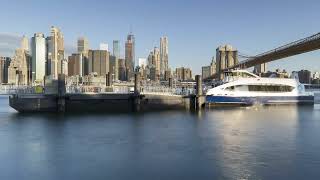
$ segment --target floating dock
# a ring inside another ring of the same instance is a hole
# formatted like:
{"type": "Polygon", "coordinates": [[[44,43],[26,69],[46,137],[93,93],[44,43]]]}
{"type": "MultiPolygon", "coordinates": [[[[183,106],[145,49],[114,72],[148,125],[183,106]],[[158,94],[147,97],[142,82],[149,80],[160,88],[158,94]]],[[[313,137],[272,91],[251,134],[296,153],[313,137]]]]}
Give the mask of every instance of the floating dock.
{"type": "MultiPolygon", "coordinates": [[[[187,95],[182,95],[150,93],[140,93],[140,84],[139,77],[137,74],[135,77],[134,92],[130,93],[90,93],[68,94],[66,91],[64,76],[59,76],[57,87],[57,94],[14,94],[9,97],[9,105],[19,112],[111,112],[109,113],[118,112],[143,112],[165,110],[195,110],[204,107],[205,100],[205,96],[202,95],[202,90],[197,90],[197,94],[187,95]]],[[[197,76],[197,88],[201,89],[201,76],[197,76]]]]}

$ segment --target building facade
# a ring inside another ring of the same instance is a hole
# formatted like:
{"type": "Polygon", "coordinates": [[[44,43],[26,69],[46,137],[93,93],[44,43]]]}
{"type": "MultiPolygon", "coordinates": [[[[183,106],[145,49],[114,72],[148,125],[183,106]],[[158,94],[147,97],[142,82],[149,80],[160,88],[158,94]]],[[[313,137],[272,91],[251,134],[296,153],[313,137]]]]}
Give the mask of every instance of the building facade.
{"type": "Polygon", "coordinates": [[[168,69],[165,71],[164,78],[165,81],[169,81],[169,80],[172,76],[171,70],[169,69],[168,69]]]}
{"type": "Polygon", "coordinates": [[[28,52],[30,50],[29,47],[29,41],[27,37],[25,36],[23,36],[21,40],[21,44],[20,45],[21,49],[22,49],[28,52]]]}
{"type": "Polygon", "coordinates": [[[124,81],[128,80],[126,78],[126,72],[125,59],[121,59],[121,57],[118,61],[119,69],[118,76],[119,80],[124,81]]]}
{"type": "Polygon", "coordinates": [[[32,63],[32,82],[43,82],[44,76],[45,78],[46,59],[46,42],[44,34],[40,33],[36,33],[32,38],[31,43],[32,63]]]}
{"type": "Polygon", "coordinates": [[[216,63],[214,59],[214,57],[213,57],[211,62],[209,66],[203,66],[202,69],[202,79],[212,78],[215,73],[216,75],[216,63]]]}
{"type": "Polygon", "coordinates": [[[110,55],[109,58],[109,72],[110,72],[112,76],[112,80],[114,81],[119,80],[119,71],[118,62],[118,58],[116,56],[110,55]]]}
{"type": "Polygon", "coordinates": [[[131,33],[127,36],[127,40],[125,44],[125,60],[127,80],[129,80],[133,78],[134,69],[135,63],[135,38],[133,34],[131,33]]]}
{"type": "Polygon", "coordinates": [[[82,77],[84,74],[84,69],[83,54],[81,53],[75,53],[77,54],[72,54],[72,55],[68,57],[68,76],[78,76],[82,77]]]}
{"type": "Polygon", "coordinates": [[[99,76],[105,76],[109,71],[109,52],[105,50],[89,50],[88,57],[88,74],[95,73],[99,76]]]}
{"type": "Polygon", "coordinates": [[[88,55],[87,54],[89,50],[89,42],[87,38],[85,37],[80,37],[79,39],[78,37],[77,43],[77,47],[78,53],[80,53],[84,55],[88,55]]]}
{"type": "Polygon", "coordinates": [[[120,57],[120,41],[118,40],[113,40],[113,56],[115,56],[118,60],[120,57]]]}
{"type": "Polygon", "coordinates": [[[15,54],[11,61],[10,65],[8,68],[8,84],[21,85],[29,85],[31,81],[31,57],[25,49],[19,48],[17,50],[16,48],[15,54]]]}
{"type": "Polygon", "coordinates": [[[168,66],[168,60],[169,62],[168,57],[169,56],[168,53],[169,53],[168,50],[168,38],[164,36],[160,38],[160,75],[163,79],[166,69],[167,71],[169,67],[168,66]]]}
{"type": "Polygon", "coordinates": [[[62,33],[59,28],[52,26],[51,28],[51,32],[50,36],[46,38],[47,54],[47,75],[51,76],[52,79],[56,79],[58,78],[58,74],[61,74],[62,72],[62,62],[64,59],[64,38],[62,33]]]}
{"type": "Polygon", "coordinates": [[[8,70],[11,60],[11,58],[7,57],[0,57],[0,84],[7,84],[8,82],[8,70]]]}
{"type": "Polygon", "coordinates": [[[153,73],[155,74],[151,75],[156,77],[154,78],[149,78],[152,80],[160,80],[161,76],[161,71],[160,73],[161,67],[160,52],[159,48],[155,47],[154,47],[153,51],[150,52],[148,58],[148,64],[150,67],[150,74],[153,73]],[[152,72],[151,70],[152,67],[152,72]]]}

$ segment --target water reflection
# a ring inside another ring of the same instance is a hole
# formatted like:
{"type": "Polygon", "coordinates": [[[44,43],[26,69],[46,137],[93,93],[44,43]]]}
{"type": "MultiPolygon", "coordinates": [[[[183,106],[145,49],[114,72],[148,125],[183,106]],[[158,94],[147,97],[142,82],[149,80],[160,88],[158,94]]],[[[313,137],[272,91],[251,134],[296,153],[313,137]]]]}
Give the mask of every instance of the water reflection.
{"type": "MultiPolygon", "coordinates": [[[[305,171],[311,174],[310,178],[319,176],[318,170],[320,159],[320,143],[317,139],[320,134],[320,121],[319,106],[309,107],[287,106],[261,106],[245,108],[223,108],[206,110],[198,113],[191,112],[177,111],[135,114],[83,114],[79,115],[69,114],[62,115],[48,114],[20,114],[9,111],[0,105],[0,140],[1,144],[0,153],[0,179],[152,179],[156,177],[160,179],[302,179],[305,171]]],[[[1,105],[6,103],[0,100],[1,105]]]]}

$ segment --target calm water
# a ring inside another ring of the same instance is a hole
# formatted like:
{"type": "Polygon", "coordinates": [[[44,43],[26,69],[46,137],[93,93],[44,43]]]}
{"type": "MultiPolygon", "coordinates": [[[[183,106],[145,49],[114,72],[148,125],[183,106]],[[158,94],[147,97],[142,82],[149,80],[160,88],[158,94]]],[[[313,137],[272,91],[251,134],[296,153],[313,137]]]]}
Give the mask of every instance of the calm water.
{"type": "Polygon", "coordinates": [[[28,114],[22,115],[9,108],[7,98],[0,98],[0,180],[30,179],[49,180],[66,179],[135,179],[139,180],[146,179],[193,179],[319,179],[320,173],[320,106],[308,107],[283,106],[279,107],[261,107],[218,109],[196,114],[184,112],[172,112],[152,113],[137,115],[102,115],[72,115],[28,114]]]}

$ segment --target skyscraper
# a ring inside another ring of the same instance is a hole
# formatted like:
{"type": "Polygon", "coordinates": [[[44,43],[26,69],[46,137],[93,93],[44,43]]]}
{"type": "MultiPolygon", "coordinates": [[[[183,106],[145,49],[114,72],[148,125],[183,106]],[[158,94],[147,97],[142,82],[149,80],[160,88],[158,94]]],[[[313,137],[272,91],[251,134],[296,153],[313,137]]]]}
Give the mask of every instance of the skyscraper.
{"type": "Polygon", "coordinates": [[[119,73],[118,60],[116,56],[112,55],[110,55],[109,58],[109,72],[110,72],[112,76],[112,80],[119,80],[119,73]]]}
{"type": "Polygon", "coordinates": [[[80,37],[79,39],[78,37],[77,44],[78,53],[80,53],[86,55],[88,52],[89,48],[89,44],[88,39],[84,37],[80,37]]]}
{"type": "Polygon", "coordinates": [[[154,80],[160,80],[160,70],[161,66],[160,57],[160,52],[159,48],[155,47],[154,47],[153,51],[151,51],[148,57],[148,62],[149,66],[152,70],[151,69],[150,74],[152,78],[149,79],[154,80]]]}
{"type": "Polygon", "coordinates": [[[114,68],[113,67],[114,71],[113,69],[114,73],[114,80],[119,80],[119,66],[120,50],[120,44],[119,40],[114,40],[113,43],[113,56],[115,57],[114,60],[113,64],[114,68]]]}
{"type": "Polygon", "coordinates": [[[168,38],[165,36],[160,38],[160,75],[163,79],[165,71],[168,70],[169,66],[168,68],[168,38]]]}
{"type": "Polygon", "coordinates": [[[46,57],[46,44],[44,34],[40,33],[36,33],[32,38],[31,42],[32,60],[32,82],[38,81],[42,82],[45,75],[46,57]]]}
{"type": "Polygon", "coordinates": [[[30,57],[28,49],[29,49],[28,44],[28,40],[25,36],[21,41],[21,47],[15,50],[15,54],[11,60],[10,64],[8,68],[8,84],[25,85],[29,85],[30,83],[31,75],[31,57],[30,57]]]}
{"type": "Polygon", "coordinates": [[[49,76],[50,74],[53,79],[57,79],[58,75],[58,74],[62,73],[62,62],[64,58],[64,38],[62,33],[59,28],[52,26],[51,29],[51,35],[48,37],[47,38],[47,63],[47,73],[49,76]]]}
{"type": "Polygon", "coordinates": [[[25,36],[23,36],[21,42],[21,49],[26,50],[24,51],[29,51],[29,41],[27,37],[25,36]]]}
{"type": "Polygon", "coordinates": [[[119,67],[117,68],[119,68],[118,70],[119,72],[118,71],[118,76],[119,80],[124,81],[126,80],[126,73],[125,60],[123,59],[119,59],[118,62],[119,67]]]}
{"type": "Polygon", "coordinates": [[[131,33],[127,36],[127,40],[125,44],[125,59],[127,80],[130,80],[133,76],[135,61],[135,39],[133,34],[131,33]]]}
{"type": "Polygon", "coordinates": [[[118,60],[120,57],[120,44],[119,40],[114,40],[113,43],[113,56],[115,56],[118,60]]]}
{"type": "Polygon", "coordinates": [[[30,82],[30,56],[26,50],[21,48],[17,48],[19,49],[16,49],[15,54],[11,61],[10,65],[8,69],[8,82],[9,84],[22,85],[28,85],[30,82]]]}

